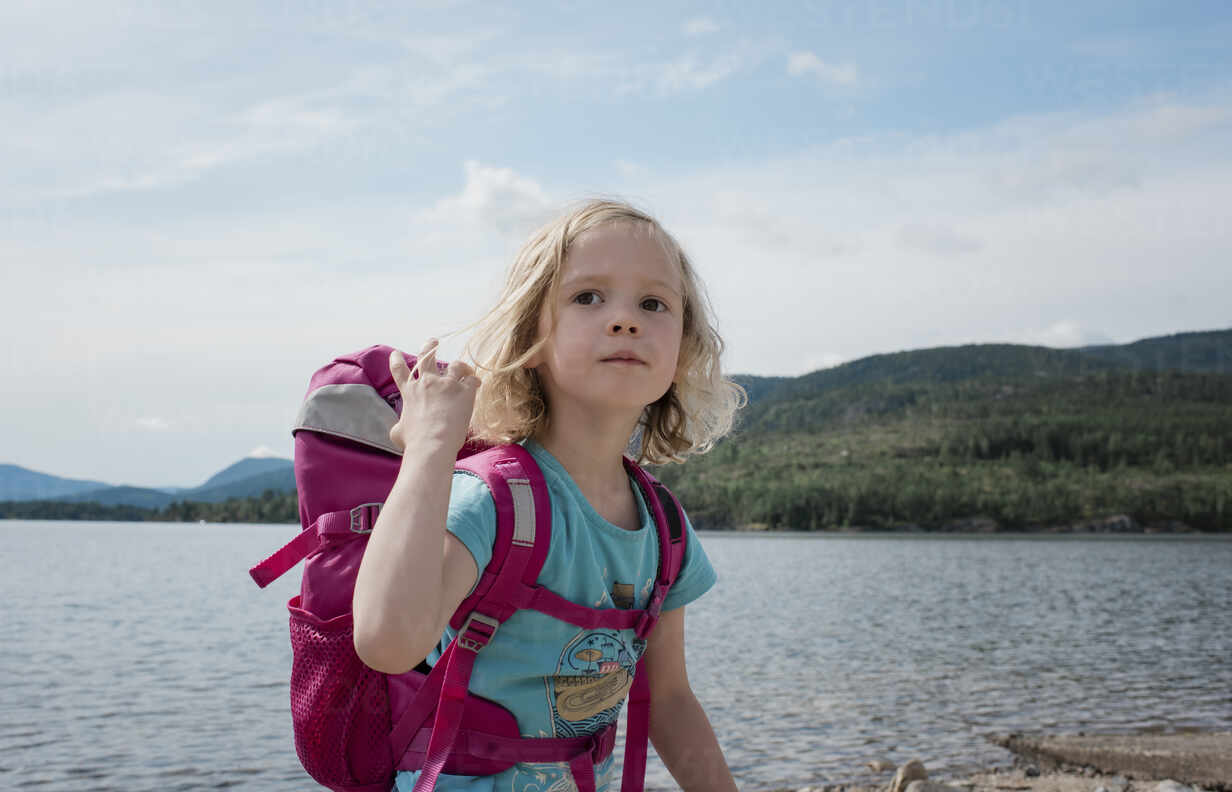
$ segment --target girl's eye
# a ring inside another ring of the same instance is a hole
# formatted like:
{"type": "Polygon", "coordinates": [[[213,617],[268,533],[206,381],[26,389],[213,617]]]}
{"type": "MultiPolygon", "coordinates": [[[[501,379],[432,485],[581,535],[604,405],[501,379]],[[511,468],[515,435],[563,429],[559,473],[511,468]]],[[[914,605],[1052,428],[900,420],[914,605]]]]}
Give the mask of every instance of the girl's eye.
{"type": "Polygon", "coordinates": [[[656,312],[662,312],[668,310],[668,306],[662,301],[656,298],[648,298],[642,301],[641,307],[645,310],[656,312]]]}
{"type": "Polygon", "coordinates": [[[598,303],[600,299],[599,295],[595,292],[591,291],[587,291],[579,294],[574,297],[574,302],[584,305],[592,305],[598,303]]]}

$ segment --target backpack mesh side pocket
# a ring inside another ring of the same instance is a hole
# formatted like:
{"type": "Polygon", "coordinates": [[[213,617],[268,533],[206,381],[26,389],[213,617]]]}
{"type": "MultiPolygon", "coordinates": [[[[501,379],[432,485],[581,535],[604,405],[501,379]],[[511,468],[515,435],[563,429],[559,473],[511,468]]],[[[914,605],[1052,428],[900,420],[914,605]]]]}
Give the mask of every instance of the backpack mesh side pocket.
{"type": "Polygon", "coordinates": [[[369,787],[386,791],[393,785],[394,771],[388,743],[391,721],[386,676],[364,665],[354,651],[352,618],[349,613],[324,621],[299,608],[300,598],[295,596],[289,604],[292,653],[291,707],[297,753],[306,770],[318,783],[341,792],[352,792],[369,787]]]}

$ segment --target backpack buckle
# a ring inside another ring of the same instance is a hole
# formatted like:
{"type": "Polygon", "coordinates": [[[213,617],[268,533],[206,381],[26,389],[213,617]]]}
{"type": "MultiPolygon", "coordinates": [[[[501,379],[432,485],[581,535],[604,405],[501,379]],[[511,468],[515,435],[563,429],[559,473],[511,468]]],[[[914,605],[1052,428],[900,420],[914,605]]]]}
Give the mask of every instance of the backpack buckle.
{"type": "Polygon", "coordinates": [[[350,510],[350,530],[355,533],[366,534],[371,532],[383,504],[379,502],[370,502],[356,506],[350,510]]]}
{"type": "Polygon", "coordinates": [[[591,737],[589,753],[593,764],[597,765],[613,753],[617,735],[617,725],[613,723],[591,737]]]}
{"type": "Polygon", "coordinates": [[[460,648],[476,653],[483,649],[491,640],[500,625],[500,621],[473,611],[468,617],[458,632],[456,640],[460,648]]]}
{"type": "Polygon", "coordinates": [[[660,615],[663,601],[666,595],[666,587],[656,583],[650,600],[635,624],[635,633],[637,637],[644,639],[649,635],[660,615]]]}

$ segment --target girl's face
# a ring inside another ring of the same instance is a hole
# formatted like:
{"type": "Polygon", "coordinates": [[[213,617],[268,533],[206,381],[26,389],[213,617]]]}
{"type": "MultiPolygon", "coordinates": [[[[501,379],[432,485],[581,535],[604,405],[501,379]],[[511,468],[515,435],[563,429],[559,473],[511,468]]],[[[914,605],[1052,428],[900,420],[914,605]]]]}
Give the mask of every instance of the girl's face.
{"type": "Polygon", "coordinates": [[[576,239],[561,270],[561,280],[555,304],[540,311],[539,334],[549,341],[533,361],[553,410],[569,398],[589,410],[610,411],[636,419],[647,405],[659,399],[671,385],[676,374],[683,329],[683,301],[680,268],[670,261],[663,246],[639,224],[617,221],[587,231],[576,239]]]}

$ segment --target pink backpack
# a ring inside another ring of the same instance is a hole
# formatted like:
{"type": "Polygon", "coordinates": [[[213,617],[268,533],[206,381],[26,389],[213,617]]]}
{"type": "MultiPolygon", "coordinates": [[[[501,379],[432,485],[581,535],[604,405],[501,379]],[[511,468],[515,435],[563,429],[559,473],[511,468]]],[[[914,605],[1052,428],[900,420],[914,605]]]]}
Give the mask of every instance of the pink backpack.
{"type": "MultiPolygon", "coordinates": [[[[571,603],[536,582],[550,546],[551,510],[543,475],[529,453],[517,445],[484,448],[470,443],[462,449],[456,467],[481,476],[493,494],[498,518],[492,559],[449,623],[459,633],[432,668],[424,664],[404,674],[386,675],[364,666],[353,647],[351,604],[356,575],[369,534],[400,467],[399,452],[387,435],[401,409],[400,394],[388,370],[389,347],[375,346],[331,362],[314,374],[295,426],[295,468],[302,532],[249,572],[262,588],[306,558],[300,594],[288,602],[293,656],[290,689],[296,748],[303,766],[316,781],[337,792],[390,792],[397,770],[422,770],[415,792],[433,790],[438,774],[492,775],[521,762],[568,762],[580,792],[595,791],[594,765],[612,754],[616,724],[592,736],[573,738],[522,738],[514,715],[496,703],[467,692],[473,661],[504,621],[520,608],[534,609],[586,629],[634,629],[643,640],[657,622],[663,600],[680,571],[686,544],[683,513],[667,489],[630,460],[625,461],[656,521],[660,542],[659,572],[646,610],[596,609],[571,603]]],[[[642,791],[648,738],[649,690],[643,663],[638,662],[629,699],[622,791],[642,791]]]]}

